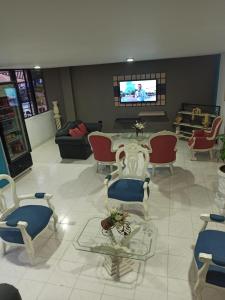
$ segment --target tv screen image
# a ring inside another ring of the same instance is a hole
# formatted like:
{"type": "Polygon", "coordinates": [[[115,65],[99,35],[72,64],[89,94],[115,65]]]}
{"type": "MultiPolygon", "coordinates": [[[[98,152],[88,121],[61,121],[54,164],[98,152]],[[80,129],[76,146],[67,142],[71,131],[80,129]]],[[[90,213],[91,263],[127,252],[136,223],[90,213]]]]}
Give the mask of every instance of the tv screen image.
{"type": "Polygon", "coordinates": [[[120,99],[121,103],[143,102],[153,102],[157,100],[156,85],[156,80],[139,80],[137,81],[123,81],[119,82],[120,94],[120,99]]]}

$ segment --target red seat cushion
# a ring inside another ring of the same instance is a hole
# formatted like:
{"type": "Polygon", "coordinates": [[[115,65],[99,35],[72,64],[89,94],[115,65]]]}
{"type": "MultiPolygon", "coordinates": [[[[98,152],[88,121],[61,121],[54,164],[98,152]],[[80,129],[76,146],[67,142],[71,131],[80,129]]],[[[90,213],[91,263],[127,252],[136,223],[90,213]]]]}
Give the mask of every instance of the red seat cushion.
{"type": "Polygon", "coordinates": [[[79,130],[85,135],[88,133],[87,128],[84,123],[80,123],[78,126],[79,130]]]}
{"type": "Polygon", "coordinates": [[[84,133],[79,130],[81,129],[77,128],[71,128],[73,129],[69,129],[69,135],[73,137],[80,137],[84,136],[84,133]]]}

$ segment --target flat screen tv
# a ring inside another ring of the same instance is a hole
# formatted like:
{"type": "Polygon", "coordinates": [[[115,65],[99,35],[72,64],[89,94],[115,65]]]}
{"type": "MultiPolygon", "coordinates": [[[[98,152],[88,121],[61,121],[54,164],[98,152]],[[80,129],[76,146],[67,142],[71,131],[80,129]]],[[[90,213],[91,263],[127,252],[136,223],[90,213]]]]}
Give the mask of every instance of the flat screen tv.
{"type": "Polygon", "coordinates": [[[157,99],[156,82],[155,78],[154,80],[147,80],[127,81],[121,81],[119,82],[120,96],[120,102],[123,103],[132,103],[139,102],[137,103],[144,102],[155,102],[157,99]]]}

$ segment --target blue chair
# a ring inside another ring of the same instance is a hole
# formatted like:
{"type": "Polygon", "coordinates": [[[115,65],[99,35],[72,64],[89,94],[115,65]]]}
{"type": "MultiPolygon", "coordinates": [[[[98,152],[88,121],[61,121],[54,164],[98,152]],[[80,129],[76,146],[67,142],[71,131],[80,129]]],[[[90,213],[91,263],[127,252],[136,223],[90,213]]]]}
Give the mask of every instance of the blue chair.
{"type": "Polygon", "coordinates": [[[197,281],[194,288],[194,291],[198,300],[202,300],[201,294],[204,287],[207,284],[216,286],[221,288],[225,288],[225,232],[216,230],[206,229],[208,222],[214,222],[221,223],[225,224],[225,217],[220,215],[212,214],[208,215],[201,215],[201,218],[204,222],[202,229],[198,236],[194,251],[194,256],[197,268],[197,281]]]}
{"type": "Polygon", "coordinates": [[[54,222],[54,227],[55,231],[58,218],[55,213],[54,208],[50,202],[52,195],[50,194],[42,193],[30,194],[18,196],[16,192],[16,186],[14,180],[9,176],[4,174],[0,176],[0,180],[7,180],[11,188],[11,195],[13,202],[12,207],[8,208],[6,204],[3,200],[2,193],[0,198],[1,206],[3,209],[2,214],[0,218],[0,236],[3,241],[3,248],[4,254],[6,251],[6,246],[7,244],[19,246],[24,246],[29,256],[31,263],[33,263],[34,252],[33,241],[47,228],[51,218],[53,218],[54,222]],[[42,205],[25,205],[21,206],[21,201],[30,199],[41,199],[46,200],[48,206],[42,205]]]}
{"type": "Polygon", "coordinates": [[[144,215],[146,219],[148,215],[149,182],[150,182],[149,174],[147,170],[149,161],[149,153],[147,149],[141,146],[136,143],[130,143],[123,146],[118,149],[116,153],[116,160],[117,170],[106,176],[104,183],[106,187],[106,208],[109,209],[109,203],[112,202],[119,201],[130,205],[135,203],[142,204],[144,209],[144,215]],[[125,168],[124,166],[124,162],[120,160],[120,156],[125,153],[125,168]],[[115,181],[112,180],[118,177],[115,181]]]}

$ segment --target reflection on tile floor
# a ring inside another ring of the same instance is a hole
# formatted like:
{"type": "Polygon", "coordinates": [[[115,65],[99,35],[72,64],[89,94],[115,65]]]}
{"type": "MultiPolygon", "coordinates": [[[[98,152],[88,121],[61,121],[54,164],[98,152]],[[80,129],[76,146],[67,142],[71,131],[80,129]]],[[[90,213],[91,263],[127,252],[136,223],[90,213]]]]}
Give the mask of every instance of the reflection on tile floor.
{"type": "MultiPolygon", "coordinates": [[[[144,299],[171,300],[186,300],[193,299],[192,290],[195,279],[195,270],[192,257],[192,246],[201,227],[200,213],[218,212],[214,202],[214,196],[217,186],[217,169],[220,163],[208,161],[208,154],[202,154],[199,161],[190,161],[190,155],[184,141],[179,141],[177,160],[175,164],[175,173],[172,177],[167,168],[157,169],[156,175],[151,182],[150,214],[154,223],[158,230],[157,246],[155,255],[137,269],[138,274],[127,274],[121,282],[112,281],[101,266],[103,259],[101,255],[82,252],[75,249],[72,242],[75,237],[89,217],[105,214],[103,185],[104,175],[96,173],[96,165],[92,156],[87,161],[71,160],[61,161],[57,147],[51,139],[33,151],[34,166],[31,171],[17,180],[17,187],[18,193],[44,191],[54,194],[53,203],[59,216],[58,232],[54,234],[51,227],[35,242],[36,258],[34,266],[30,266],[25,251],[20,248],[8,248],[8,254],[0,257],[0,282],[7,282],[13,284],[19,289],[23,300],[32,300],[36,299],[47,300],[68,300],[90,300],[118,300],[129,299],[140,300],[144,299]],[[136,281],[131,280],[137,277],[136,281]]],[[[203,294],[203,300],[215,299],[220,300],[225,299],[224,291],[206,288],[203,294]]],[[[211,228],[218,228],[215,224],[211,228]]]]}

